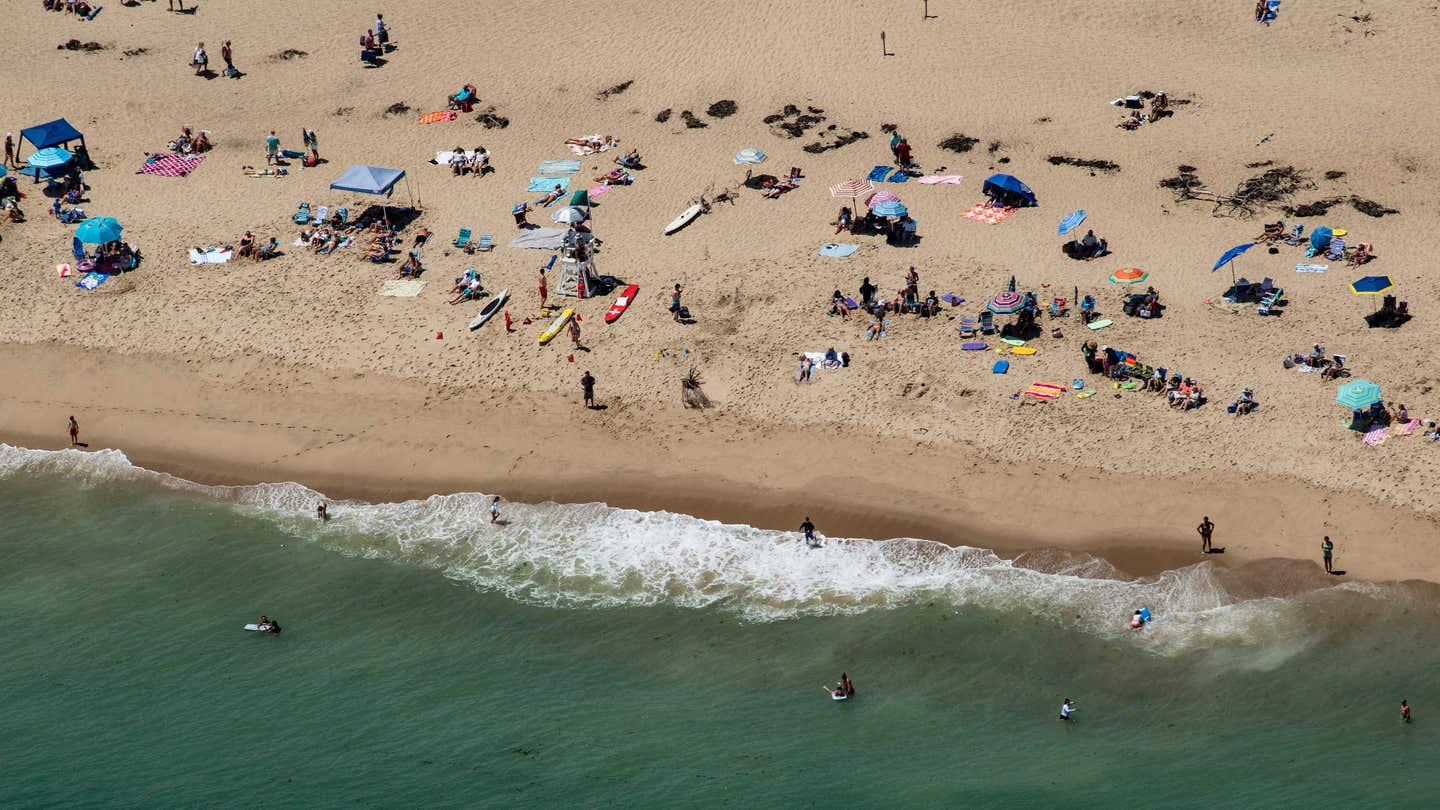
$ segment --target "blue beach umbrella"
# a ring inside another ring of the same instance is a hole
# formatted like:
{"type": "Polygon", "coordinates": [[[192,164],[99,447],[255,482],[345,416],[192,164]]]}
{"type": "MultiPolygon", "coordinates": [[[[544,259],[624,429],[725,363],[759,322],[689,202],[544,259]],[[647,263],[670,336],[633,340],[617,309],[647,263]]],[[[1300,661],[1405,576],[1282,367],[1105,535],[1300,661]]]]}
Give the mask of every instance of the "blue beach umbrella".
{"type": "Polygon", "coordinates": [[[1235,246],[1228,250],[1220,257],[1212,268],[1212,273],[1217,271],[1225,265],[1230,264],[1232,272],[1232,285],[1236,283],[1233,261],[1251,248],[1257,244],[1253,242],[1235,246]]]}
{"type": "Polygon", "coordinates": [[[734,162],[738,164],[761,164],[766,158],[766,154],[761,150],[757,148],[747,148],[739,151],[734,157],[734,162]]]}
{"type": "Polygon", "coordinates": [[[1060,221],[1058,229],[1058,235],[1066,235],[1075,228],[1084,222],[1086,218],[1086,212],[1082,209],[1073,212],[1069,214],[1060,221]]]}
{"type": "Polygon", "coordinates": [[[28,157],[27,162],[30,166],[38,168],[51,168],[68,163],[72,158],[71,153],[64,149],[56,147],[51,147],[37,151],[28,157]]]}
{"type": "Polygon", "coordinates": [[[1336,402],[1353,410],[1360,410],[1368,407],[1381,400],[1381,385],[1362,378],[1353,380],[1340,385],[1337,390],[1336,402]]]}
{"type": "Polygon", "coordinates": [[[75,237],[83,243],[98,244],[103,244],[118,240],[124,228],[114,217],[92,217],[82,222],[77,228],[75,237]]]}
{"type": "Polygon", "coordinates": [[[878,216],[889,217],[905,216],[909,210],[898,200],[885,200],[873,206],[870,210],[878,216]]]}
{"type": "Polygon", "coordinates": [[[1389,276],[1368,276],[1351,283],[1350,288],[1353,294],[1360,295],[1381,295],[1394,287],[1393,282],[1389,276]]]}

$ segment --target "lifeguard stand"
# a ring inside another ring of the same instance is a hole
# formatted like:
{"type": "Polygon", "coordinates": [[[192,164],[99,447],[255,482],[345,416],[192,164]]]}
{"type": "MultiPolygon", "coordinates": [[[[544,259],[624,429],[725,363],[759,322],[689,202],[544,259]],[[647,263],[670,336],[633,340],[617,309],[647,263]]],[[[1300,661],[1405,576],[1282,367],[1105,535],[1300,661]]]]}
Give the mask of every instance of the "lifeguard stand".
{"type": "Polygon", "coordinates": [[[593,260],[593,234],[572,229],[565,236],[559,254],[561,270],[560,279],[557,289],[558,294],[582,298],[590,298],[596,291],[597,273],[593,260]]]}

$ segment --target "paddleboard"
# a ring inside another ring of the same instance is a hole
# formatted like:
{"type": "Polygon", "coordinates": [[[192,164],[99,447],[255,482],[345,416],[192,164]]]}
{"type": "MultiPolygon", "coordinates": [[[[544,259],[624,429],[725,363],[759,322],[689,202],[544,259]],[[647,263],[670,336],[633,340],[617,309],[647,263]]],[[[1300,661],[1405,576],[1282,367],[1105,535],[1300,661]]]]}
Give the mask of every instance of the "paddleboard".
{"type": "Polygon", "coordinates": [[[688,208],[666,226],[664,233],[668,235],[673,233],[684,227],[697,217],[701,213],[702,209],[701,205],[695,204],[688,208]]]}
{"type": "Polygon", "coordinates": [[[1109,319],[1094,321],[1087,325],[1090,330],[1098,330],[1109,326],[1113,324],[1113,321],[1109,319]]]}
{"type": "Polygon", "coordinates": [[[557,335],[563,330],[574,314],[574,309],[566,308],[560,314],[544,332],[537,338],[540,345],[546,345],[557,335]]]}
{"type": "Polygon", "coordinates": [[[474,319],[469,323],[469,329],[473,331],[478,329],[499,312],[508,299],[508,287],[485,304],[474,319]]]}
{"type": "Polygon", "coordinates": [[[1000,341],[1012,346],[1025,346],[1026,341],[1017,338],[1003,337],[1000,341]]]}
{"type": "Polygon", "coordinates": [[[1017,355],[1031,355],[1035,354],[1037,350],[1031,347],[1021,346],[1012,346],[1011,353],[1017,355]]]}
{"type": "Polygon", "coordinates": [[[632,284],[625,288],[606,312],[604,318],[605,323],[612,323],[619,319],[633,301],[638,293],[638,285],[632,284]]]}

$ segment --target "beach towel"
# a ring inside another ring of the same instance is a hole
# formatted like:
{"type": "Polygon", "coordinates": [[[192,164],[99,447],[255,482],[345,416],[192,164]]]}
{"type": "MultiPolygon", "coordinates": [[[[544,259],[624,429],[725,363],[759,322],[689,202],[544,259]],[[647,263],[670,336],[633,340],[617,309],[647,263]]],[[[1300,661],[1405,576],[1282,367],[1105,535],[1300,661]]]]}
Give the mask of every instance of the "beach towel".
{"type": "Polygon", "coordinates": [[[423,289],[426,282],[422,280],[410,279],[395,280],[391,279],[384,282],[378,294],[382,296],[399,297],[417,297],[423,289]]]}
{"type": "Polygon", "coordinates": [[[1026,396],[1043,400],[1053,400],[1058,398],[1065,389],[1061,386],[1040,382],[1036,382],[1022,392],[1022,396],[1026,396]]]}
{"type": "Polygon", "coordinates": [[[458,154],[466,160],[472,160],[476,154],[474,150],[457,152],[449,151],[437,152],[434,159],[430,161],[433,164],[449,166],[456,155],[458,154]]]}
{"type": "Polygon", "coordinates": [[[439,122],[447,122],[455,120],[458,116],[458,111],[437,111],[435,112],[427,113],[420,116],[417,123],[422,124],[429,124],[439,122]]]}
{"type": "Polygon", "coordinates": [[[549,160],[542,162],[537,170],[537,175],[547,175],[570,174],[576,173],[580,170],[581,164],[579,160],[565,159],[549,160]]]}
{"type": "Polygon", "coordinates": [[[614,144],[608,140],[602,140],[601,134],[597,133],[587,137],[583,136],[575,140],[585,140],[600,141],[601,145],[597,148],[589,146],[582,146],[574,144],[565,144],[575,155],[584,156],[606,151],[614,144]]]}
{"type": "Polygon", "coordinates": [[[571,178],[567,177],[541,177],[538,176],[530,178],[526,192],[533,192],[548,193],[554,190],[557,183],[563,192],[568,189],[571,178]]]}
{"type": "Polygon", "coordinates": [[[145,174],[169,177],[185,177],[198,166],[204,159],[204,155],[195,155],[189,156],[174,154],[153,155],[135,172],[145,174]]]}
{"type": "Polygon", "coordinates": [[[929,175],[918,178],[918,182],[922,184],[933,185],[958,185],[962,183],[963,177],[958,175],[947,175],[943,176],[929,175]]]}
{"type": "Polygon", "coordinates": [[[189,249],[189,258],[191,263],[195,265],[211,263],[218,264],[228,262],[233,256],[233,251],[228,248],[207,247],[203,251],[195,248],[189,249]]]}
{"type": "Polygon", "coordinates": [[[855,244],[848,244],[826,243],[819,251],[820,256],[843,258],[848,257],[853,254],[859,249],[859,245],[855,244]]]}
{"type": "Polygon", "coordinates": [[[1298,264],[1294,267],[1296,272],[1307,273],[1323,273],[1328,271],[1328,265],[1318,264],[1298,264]]]}
{"type": "Polygon", "coordinates": [[[910,175],[904,170],[896,170],[890,177],[887,182],[894,183],[902,183],[907,181],[910,179],[910,175]]]}
{"type": "Polygon", "coordinates": [[[91,291],[95,290],[98,286],[108,280],[109,275],[93,271],[88,273],[81,279],[75,283],[75,287],[91,291]]]}
{"type": "Polygon", "coordinates": [[[843,368],[842,362],[838,359],[834,360],[827,364],[825,360],[826,352],[804,352],[803,356],[813,361],[813,369],[836,369],[843,368]]]}
{"type": "Polygon", "coordinates": [[[1418,419],[1411,419],[1410,421],[1398,427],[1396,431],[1397,435],[1402,436],[1410,436],[1420,425],[1421,421],[1418,419]]]}
{"type": "Polygon", "coordinates": [[[608,194],[612,187],[607,185],[598,185],[587,190],[587,194],[591,199],[608,194]]]}
{"type": "Polygon", "coordinates": [[[508,243],[509,248],[530,248],[552,250],[558,249],[561,247],[568,229],[560,228],[532,228],[521,233],[508,243]]]}
{"type": "Polygon", "coordinates": [[[1384,443],[1388,436],[1388,426],[1381,426],[1372,429],[1364,436],[1364,444],[1374,447],[1384,443]]]}
{"type": "Polygon", "coordinates": [[[965,218],[993,225],[1003,221],[1016,211],[1016,207],[1001,207],[991,206],[984,203],[977,203],[963,214],[965,218]]]}
{"type": "Polygon", "coordinates": [[[866,179],[872,182],[878,182],[883,181],[889,172],[891,167],[884,165],[877,165],[872,169],[866,179]]]}

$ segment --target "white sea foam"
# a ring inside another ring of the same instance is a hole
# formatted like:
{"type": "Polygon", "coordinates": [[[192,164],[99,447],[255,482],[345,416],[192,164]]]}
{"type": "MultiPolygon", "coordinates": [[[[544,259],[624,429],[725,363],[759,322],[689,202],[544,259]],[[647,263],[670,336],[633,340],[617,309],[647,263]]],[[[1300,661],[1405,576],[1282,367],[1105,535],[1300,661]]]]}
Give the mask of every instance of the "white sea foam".
{"type": "Polygon", "coordinates": [[[1263,648],[1265,653],[1244,656],[1245,665],[1266,669],[1301,651],[1315,634],[1305,631],[1307,613],[1321,601],[1352,593],[1380,599],[1392,589],[1375,585],[1331,587],[1296,596],[1238,599],[1227,592],[1213,565],[1204,562],[1141,579],[1121,579],[1105,561],[1083,555],[1031,555],[1011,561],[985,549],[949,546],[921,539],[872,540],[831,538],[823,549],[808,549],[796,534],[721,523],[673,513],[618,509],[599,504],[501,504],[505,525],[490,525],[487,494],[461,493],[395,503],[332,502],[333,520],[322,526],[312,518],[321,493],[293,483],[230,487],[207,486],[136,467],[120,452],[39,451],[0,445],[0,478],[59,474],[87,486],[127,481],[229,502],[269,519],[290,535],[349,554],[387,558],[436,568],[449,577],[529,603],[572,608],[672,605],[687,608],[718,607],[755,621],[855,612],[927,603],[948,604],[955,608],[1024,613],[1099,636],[1133,638],[1137,647],[1165,655],[1224,643],[1240,649],[1263,648]],[[1142,633],[1131,633],[1126,623],[1135,606],[1150,607],[1157,621],[1142,633]]]}

